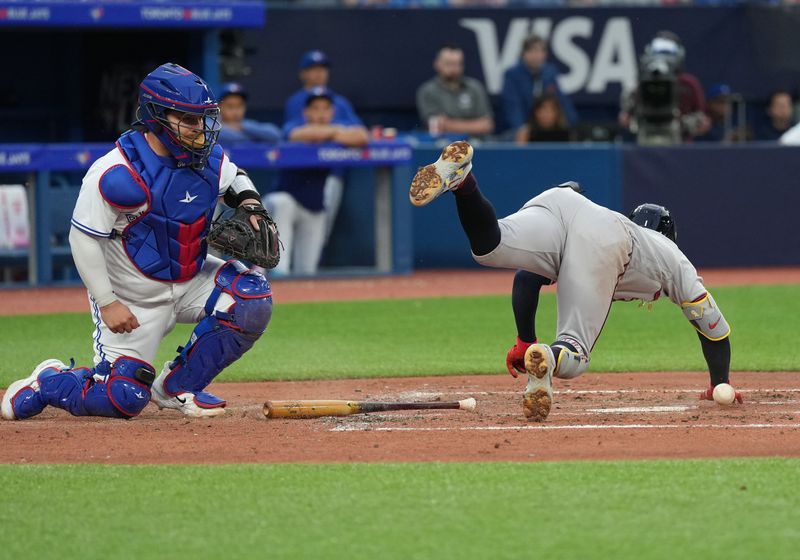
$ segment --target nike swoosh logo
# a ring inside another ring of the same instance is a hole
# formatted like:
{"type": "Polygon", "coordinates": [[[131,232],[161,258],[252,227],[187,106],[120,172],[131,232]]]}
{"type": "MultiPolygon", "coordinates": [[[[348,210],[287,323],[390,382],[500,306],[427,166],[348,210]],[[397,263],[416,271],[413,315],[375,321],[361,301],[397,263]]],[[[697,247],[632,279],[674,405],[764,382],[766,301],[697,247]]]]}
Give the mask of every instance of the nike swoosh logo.
{"type": "Polygon", "coordinates": [[[709,324],[709,329],[712,330],[718,325],[721,320],[721,318],[717,320],[717,322],[709,324]]]}
{"type": "Polygon", "coordinates": [[[192,196],[187,190],[185,198],[180,200],[180,202],[186,203],[190,203],[195,199],[196,199],[198,195],[192,196]]]}
{"type": "Polygon", "coordinates": [[[186,403],[186,399],[182,398],[178,396],[174,397],[182,404],[184,404],[186,403]]]}

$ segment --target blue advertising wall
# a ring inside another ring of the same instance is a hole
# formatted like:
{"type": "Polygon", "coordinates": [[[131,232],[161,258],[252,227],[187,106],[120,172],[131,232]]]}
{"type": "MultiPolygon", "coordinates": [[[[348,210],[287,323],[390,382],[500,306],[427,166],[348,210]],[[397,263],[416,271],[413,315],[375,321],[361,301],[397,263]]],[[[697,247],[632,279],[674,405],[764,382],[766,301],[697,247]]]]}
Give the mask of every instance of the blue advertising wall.
{"type": "MultiPolygon", "coordinates": [[[[800,265],[800,189],[796,183],[800,173],[800,148],[782,147],[767,143],[742,146],[685,146],[670,148],[645,148],[620,146],[559,148],[477,148],[474,171],[484,192],[494,205],[499,217],[512,213],[527,200],[553,184],[570,179],[578,180],[593,201],[626,214],[642,202],[652,202],[664,205],[670,209],[676,221],[679,246],[697,267],[739,267],[800,265]]],[[[447,267],[476,266],[471,258],[466,238],[461,229],[451,195],[430,205],[413,211],[414,267],[447,267]]],[[[415,164],[422,165],[438,157],[434,149],[415,151],[415,164]]]]}
{"type": "Polygon", "coordinates": [[[642,202],[657,202],[670,208],[675,215],[679,246],[696,265],[710,267],[727,266],[800,265],[800,221],[797,216],[800,205],[800,192],[797,179],[800,175],[800,148],[753,144],[746,146],[690,146],[670,148],[624,149],[622,155],[622,206],[629,209],[642,202]]]}

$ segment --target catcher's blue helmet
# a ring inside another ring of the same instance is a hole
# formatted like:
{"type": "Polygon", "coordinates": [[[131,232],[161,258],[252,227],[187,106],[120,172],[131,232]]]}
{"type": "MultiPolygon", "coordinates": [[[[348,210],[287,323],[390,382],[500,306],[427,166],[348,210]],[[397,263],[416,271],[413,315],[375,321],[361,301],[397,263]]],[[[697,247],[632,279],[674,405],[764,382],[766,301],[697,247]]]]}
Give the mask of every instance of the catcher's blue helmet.
{"type": "Polygon", "coordinates": [[[187,166],[200,169],[205,166],[208,157],[216,143],[220,128],[219,111],[216,98],[206,82],[198,76],[177,64],[169,63],[160,66],[144,78],[139,87],[139,104],[136,124],[142,124],[159,139],[170,152],[180,167],[187,166]],[[172,119],[168,119],[168,113],[172,113],[172,119]]]}
{"type": "Polygon", "coordinates": [[[668,209],[660,205],[649,203],[639,205],[628,217],[637,225],[657,231],[661,233],[674,242],[676,242],[677,235],[675,223],[668,209]]]}

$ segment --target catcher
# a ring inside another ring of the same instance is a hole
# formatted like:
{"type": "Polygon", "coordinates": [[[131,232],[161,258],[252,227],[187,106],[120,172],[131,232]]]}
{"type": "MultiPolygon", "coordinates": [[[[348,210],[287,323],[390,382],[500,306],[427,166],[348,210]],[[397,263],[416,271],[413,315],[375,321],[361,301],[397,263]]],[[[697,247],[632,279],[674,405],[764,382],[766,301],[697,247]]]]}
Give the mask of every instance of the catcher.
{"type": "Polygon", "coordinates": [[[231,162],[216,143],[220,127],[217,103],[207,84],[200,77],[171,62],[158,67],[139,86],[138,121],[119,138],[114,149],[96,161],[85,175],[71,222],[70,242],[75,263],[87,290],[95,328],[93,336],[94,366],[80,367],[53,359],[44,360],[26,377],[10,385],[2,400],[2,417],[8,420],[25,419],[39,414],[48,405],[67,410],[75,416],[137,417],[151,399],[161,408],[177,409],[187,416],[214,416],[224,413],[225,402],[205,389],[222,370],[249,350],[265,330],[271,317],[272,299],[267,278],[235,260],[226,262],[206,254],[209,243],[223,252],[270,269],[279,262],[279,235],[250,178],[231,162]],[[178,322],[196,324],[188,343],[158,372],[152,364],[161,341],[178,322]],[[236,210],[233,219],[212,225],[211,220],[219,197],[236,210]]]}

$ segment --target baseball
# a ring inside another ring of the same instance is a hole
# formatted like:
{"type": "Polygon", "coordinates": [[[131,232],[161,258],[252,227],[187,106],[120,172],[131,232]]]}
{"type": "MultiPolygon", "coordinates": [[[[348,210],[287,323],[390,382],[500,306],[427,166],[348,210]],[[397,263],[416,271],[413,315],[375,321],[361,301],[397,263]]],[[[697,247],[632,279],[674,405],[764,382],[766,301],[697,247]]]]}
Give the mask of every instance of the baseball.
{"type": "Polygon", "coordinates": [[[476,400],[473,398],[469,398],[459,401],[460,408],[463,410],[474,411],[476,407],[476,400]]]}
{"type": "Polygon", "coordinates": [[[724,383],[716,385],[713,391],[713,398],[715,402],[721,405],[729,405],[733,403],[735,398],[735,390],[730,384],[724,383]]]}

